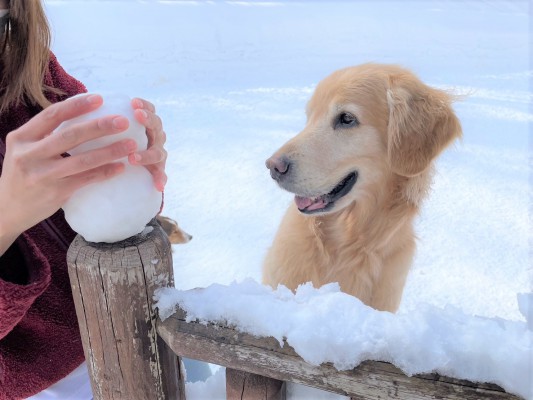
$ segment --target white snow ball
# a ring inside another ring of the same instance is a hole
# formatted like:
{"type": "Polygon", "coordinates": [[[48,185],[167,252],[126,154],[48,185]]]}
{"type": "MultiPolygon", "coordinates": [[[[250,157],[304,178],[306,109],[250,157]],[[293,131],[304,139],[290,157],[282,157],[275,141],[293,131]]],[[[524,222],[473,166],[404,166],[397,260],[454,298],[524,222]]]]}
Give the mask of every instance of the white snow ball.
{"type": "MultiPolygon", "coordinates": [[[[117,242],[143,232],[148,222],[159,212],[162,201],[162,194],[156,190],[150,173],[145,167],[132,165],[125,158],[120,160],[125,164],[125,172],[107,180],[87,185],[75,192],[63,206],[65,217],[72,229],[91,242],[117,242]]],[[[72,156],[108,145],[117,141],[129,138],[135,140],[138,146],[138,151],[146,150],[148,141],[144,127],[135,120],[130,98],[122,94],[111,93],[103,95],[104,104],[96,110],[65,122],[58,127],[57,132],[74,124],[113,114],[121,115],[129,119],[129,128],[121,133],[107,136],[86,142],[70,150],[68,154],[72,156]]]]}

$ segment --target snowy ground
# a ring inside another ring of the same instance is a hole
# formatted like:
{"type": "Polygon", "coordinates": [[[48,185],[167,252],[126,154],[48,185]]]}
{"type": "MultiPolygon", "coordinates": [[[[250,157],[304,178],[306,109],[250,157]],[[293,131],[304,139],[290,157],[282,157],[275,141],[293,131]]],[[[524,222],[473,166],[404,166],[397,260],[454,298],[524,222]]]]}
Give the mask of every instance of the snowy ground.
{"type": "MultiPolygon", "coordinates": [[[[151,100],[155,104],[167,130],[169,155],[165,214],[174,218],[195,237],[189,244],[175,248],[175,273],[178,289],[205,287],[213,283],[227,284],[249,278],[260,280],[261,261],[285,210],[292,199],[271,181],[263,160],[304,126],[304,106],[317,82],[335,69],[370,61],[402,64],[416,72],[426,83],[445,88],[453,88],[466,97],[455,107],[463,125],[465,139],[441,157],[432,192],[416,225],[419,241],[417,256],[406,287],[400,313],[410,314],[427,304],[438,307],[453,306],[467,314],[524,321],[518,310],[516,294],[533,290],[533,276],[529,256],[528,128],[533,120],[529,83],[533,75],[528,62],[528,36],[529,10],[527,1],[338,1],[288,2],[103,1],[45,0],[54,35],[53,48],[64,67],[92,90],[118,91],[151,100]]],[[[219,373],[211,383],[189,386],[200,400],[210,385],[218,389],[224,384],[219,373]]]]}

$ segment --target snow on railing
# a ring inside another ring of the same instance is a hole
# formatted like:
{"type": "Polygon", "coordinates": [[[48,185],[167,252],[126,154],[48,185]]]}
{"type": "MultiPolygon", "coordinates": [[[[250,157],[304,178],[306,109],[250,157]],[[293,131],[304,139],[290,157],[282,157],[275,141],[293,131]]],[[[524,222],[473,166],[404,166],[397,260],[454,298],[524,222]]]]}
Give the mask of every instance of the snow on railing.
{"type": "MultiPolygon", "coordinates": [[[[438,310],[429,306],[414,315],[395,315],[372,310],[331,284],[318,290],[304,284],[295,294],[283,288],[274,291],[252,281],[227,286],[213,285],[208,288],[185,291],[170,289],[173,285],[171,248],[166,235],[158,224],[152,221],[148,230],[128,240],[111,244],[92,244],[77,235],[68,252],[69,271],[91,383],[95,400],[122,399],[185,399],[184,382],[178,355],[226,366],[226,393],[228,399],[285,399],[285,381],[307,385],[360,399],[513,399],[518,398],[492,383],[475,383],[456,378],[494,381],[526,399],[533,399],[531,383],[531,332],[525,323],[468,317],[453,309],[438,310]],[[454,369],[461,361],[464,367],[461,371],[454,369]],[[154,303],[154,294],[157,290],[158,304],[154,303]],[[164,321],[158,319],[157,306],[164,321]],[[362,361],[369,358],[382,361],[362,361]],[[388,362],[395,362],[401,370],[388,362]]],[[[522,310],[528,303],[528,296],[520,298],[522,310]]]]}
{"type": "MultiPolygon", "coordinates": [[[[327,362],[340,372],[356,369],[364,360],[384,361],[396,365],[395,372],[409,376],[432,373],[456,379],[498,384],[509,392],[533,400],[533,334],[526,322],[469,316],[452,307],[440,308],[427,305],[414,312],[398,314],[373,310],[356,298],[341,292],[338,284],[330,284],[316,290],[309,284],[300,286],[295,293],[284,287],[273,290],[250,279],[240,283],[234,283],[228,286],[216,284],[200,289],[185,291],[167,288],[156,291],[157,303],[162,320],[173,313],[176,305],[181,309],[169,325],[182,326],[182,323],[193,322],[228,327],[251,336],[277,339],[279,351],[287,345],[305,362],[320,369],[327,362]]],[[[527,302],[523,294],[520,298],[523,305],[527,302]]],[[[165,330],[164,339],[170,333],[165,330]]],[[[477,393],[473,398],[482,398],[477,393]]],[[[421,388],[417,382],[414,388],[421,388]]],[[[280,365],[276,370],[284,370],[280,365]]],[[[313,386],[308,380],[305,384],[313,386]]]]}

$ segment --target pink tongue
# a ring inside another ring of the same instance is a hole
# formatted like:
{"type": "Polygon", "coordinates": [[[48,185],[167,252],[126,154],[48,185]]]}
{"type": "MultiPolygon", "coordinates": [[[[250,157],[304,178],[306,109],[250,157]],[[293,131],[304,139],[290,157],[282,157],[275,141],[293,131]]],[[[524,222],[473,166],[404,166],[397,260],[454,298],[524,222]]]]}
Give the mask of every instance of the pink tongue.
{"type": "Polygon", "coordinates": [[[295,196],[295,202],[298,208],[298,209],[303,210],[305,209],[309,211],[320,209],[324,208],[327,204],[325,200],[324,199],[320,197],[314,200],[310,198],[301,197],[299,196],[295,196]]]}

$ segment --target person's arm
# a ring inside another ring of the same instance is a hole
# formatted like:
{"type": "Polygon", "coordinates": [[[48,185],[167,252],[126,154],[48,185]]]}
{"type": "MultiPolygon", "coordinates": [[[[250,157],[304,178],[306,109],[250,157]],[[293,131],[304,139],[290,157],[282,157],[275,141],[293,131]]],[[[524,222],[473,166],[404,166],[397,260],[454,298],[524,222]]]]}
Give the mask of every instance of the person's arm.
{"type": "Polygon", "coordinates": [[[64,158],[62,154],[81,143],[95,138],[124,131],[129,126],[126,117],[112,115],[77,124],[56,133],[52,133],[62,122],[93,110],[102,104],[102,98],[97,95],[79,97],[57,103],[47,108],[18,129],[9,133],[6,140],[6,150],[0,180],[0,338],[10,332],[49,284],[51,267],[48,263],[46,254],[30,240],[25,240],[23,249],[13,242],[25,231],[55,213],[72,193],[82,186],[109,178],[121,172],[125,168],[118,160],[135,151],[136,143],[132,140],[123,140],[103,148],[64,158]],[[27,259],[36,260],[31,266],[26,263],[27,259]]]}
{"type": "Polygon", "coordinates": [[[112,115],[75,125],[56,134],[51,134],[62,122],[98,108],[104,100],[98,95],[83,96],[62,101],[66,98],[85,91],[85,87],[65,72],[52,54],[46,79],[48,85],[62,90],[65,94],[52,99],[53,105],[44,110],[18,129],[9,133],[6,142],[6,152],[0,176],[0,339],[12,330],[24,316],[33,303],[46,289],[50,280],[50,266],[45,255],[36,246],[31,250],[34,258],[41,260],[35,265],[26,265],[25,257],[14,242],[24,231],[56,212],[75,190],[88,184],[110,178],[123,170],[124,166],[117,160],[129,155],[131,162],[147,166],[154,177],[154,183],[161,191],[166,181],[164,170],[166,154],[163,148],[165,137],[160,120],[152,104],[140,99],[133,99],[132,105],[136,119],[146,127],[149,138],[149,148],[135,157],[136,143],[130,140],[123,140],[104,148],[65,158],[60,155],[81,143],[99,137],[124,131],[129,123],[124,117],[112,115]]]}
{"type": "Polygon", "coordinates": [[[0,232],[3,250],[12,243],[13,239],[26,230],[55,213],[76,190],[88,184],[108,179],[124,170],[124,165],[116,160],[127,156],[136,150],[136,141],[129,139],[121,140],[103,148],[89,151],[78,155],[64,158],[62,154],[82,143],[95,138],[124,131],[128,126],[128,119],[122,116],[112,115],[77,124],[53,134],[52,133],[62,122],[96,109],[102,104],[102,98],[96,94],[74,98],[51,105],[18,129],[8,134],[6,140],[6,152],[0,178],[1,225],[3,232],[0,232]]]}

